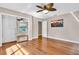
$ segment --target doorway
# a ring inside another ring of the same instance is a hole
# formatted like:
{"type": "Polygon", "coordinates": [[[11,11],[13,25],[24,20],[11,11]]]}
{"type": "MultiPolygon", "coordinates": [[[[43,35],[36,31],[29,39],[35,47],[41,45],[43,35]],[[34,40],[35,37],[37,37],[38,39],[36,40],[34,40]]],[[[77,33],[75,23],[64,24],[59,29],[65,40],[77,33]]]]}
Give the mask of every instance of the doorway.
{"type": "Polygon", "coordinates": [[[40,21],[38,21],[38,39],[42,39],[42,22],[40,21]]]}

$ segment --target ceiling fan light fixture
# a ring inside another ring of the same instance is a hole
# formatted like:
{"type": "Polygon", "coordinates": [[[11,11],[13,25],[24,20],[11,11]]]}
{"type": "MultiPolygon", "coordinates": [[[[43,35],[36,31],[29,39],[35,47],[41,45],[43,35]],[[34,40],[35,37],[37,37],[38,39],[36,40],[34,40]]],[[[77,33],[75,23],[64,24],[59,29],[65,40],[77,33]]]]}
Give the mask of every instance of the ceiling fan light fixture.
{"type": "Polygon", "coordinates": [[[49,3],[42,6],[38,5],[35,6],[37,7],[41,9],[41,10],[36,11],[38,12],[42,12],[46,14],[51,11],[56,11],[56,8],[53,8],[54,4],[55,3],[49,3]]]}
{"type": "Polygon", "coordinates": [[[43,13],[48,13],[50,11],[46,10],[43,10],[43,13]]]}

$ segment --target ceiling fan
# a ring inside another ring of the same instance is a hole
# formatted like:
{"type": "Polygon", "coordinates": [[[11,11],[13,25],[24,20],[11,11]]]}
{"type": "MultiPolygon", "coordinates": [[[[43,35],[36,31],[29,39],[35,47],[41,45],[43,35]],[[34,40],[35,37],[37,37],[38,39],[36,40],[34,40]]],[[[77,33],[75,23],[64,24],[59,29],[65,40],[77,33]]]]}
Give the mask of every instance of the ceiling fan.
{"type": "Polygon", "coordinates": [[[55,3],[49,3],[47,4],[42,6],[38,5],[35,6],[41,9],[36,12],[42,12],[43,10],[44,13],[48,13],[50,11],[56,11],[56,8],[53,8],[54,4],[55,3]]]}

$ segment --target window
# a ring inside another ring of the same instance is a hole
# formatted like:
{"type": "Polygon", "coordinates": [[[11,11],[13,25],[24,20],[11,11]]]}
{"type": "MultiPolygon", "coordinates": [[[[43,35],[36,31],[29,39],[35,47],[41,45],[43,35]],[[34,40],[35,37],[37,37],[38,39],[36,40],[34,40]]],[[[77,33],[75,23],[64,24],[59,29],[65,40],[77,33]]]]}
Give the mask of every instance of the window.
{"type": "Polygon", "coordinates": [[[20,20],[19,22],[18,20],[17,26],[18,24],[17,28],[18,26],[18,32],[21,33],[27,33],[28,31],[28,22],[23,21],[25,20],[20,20]]]}

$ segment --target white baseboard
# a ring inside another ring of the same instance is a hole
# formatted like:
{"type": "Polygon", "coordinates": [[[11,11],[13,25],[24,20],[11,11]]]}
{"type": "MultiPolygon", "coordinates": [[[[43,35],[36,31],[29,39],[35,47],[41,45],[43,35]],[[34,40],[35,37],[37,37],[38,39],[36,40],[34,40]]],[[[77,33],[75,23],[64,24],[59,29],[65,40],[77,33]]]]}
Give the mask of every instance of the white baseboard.
{"type": "Polygon", "coordinates": [[[39,38],[37,37],[32,37],[32,39],[39,38]]]}
{"type": "Polygon", "coordinates": [[[41,36],[46,38],[48,37],[46,36],[41,36]]]}
{"type": "Polygon", "coordinates": [[[65,41],[74,43],[78,43],[79,45],[79,42],[66,39],[58,38],[50,36],[48,36],[48,38],[53,39],[65,41]]]}
{"type": "Polygon", "coordinates": [[[18,40],[10,40],[12,41],[7,41],[1,43],[6,43],[16,41],[18,40]]]}

